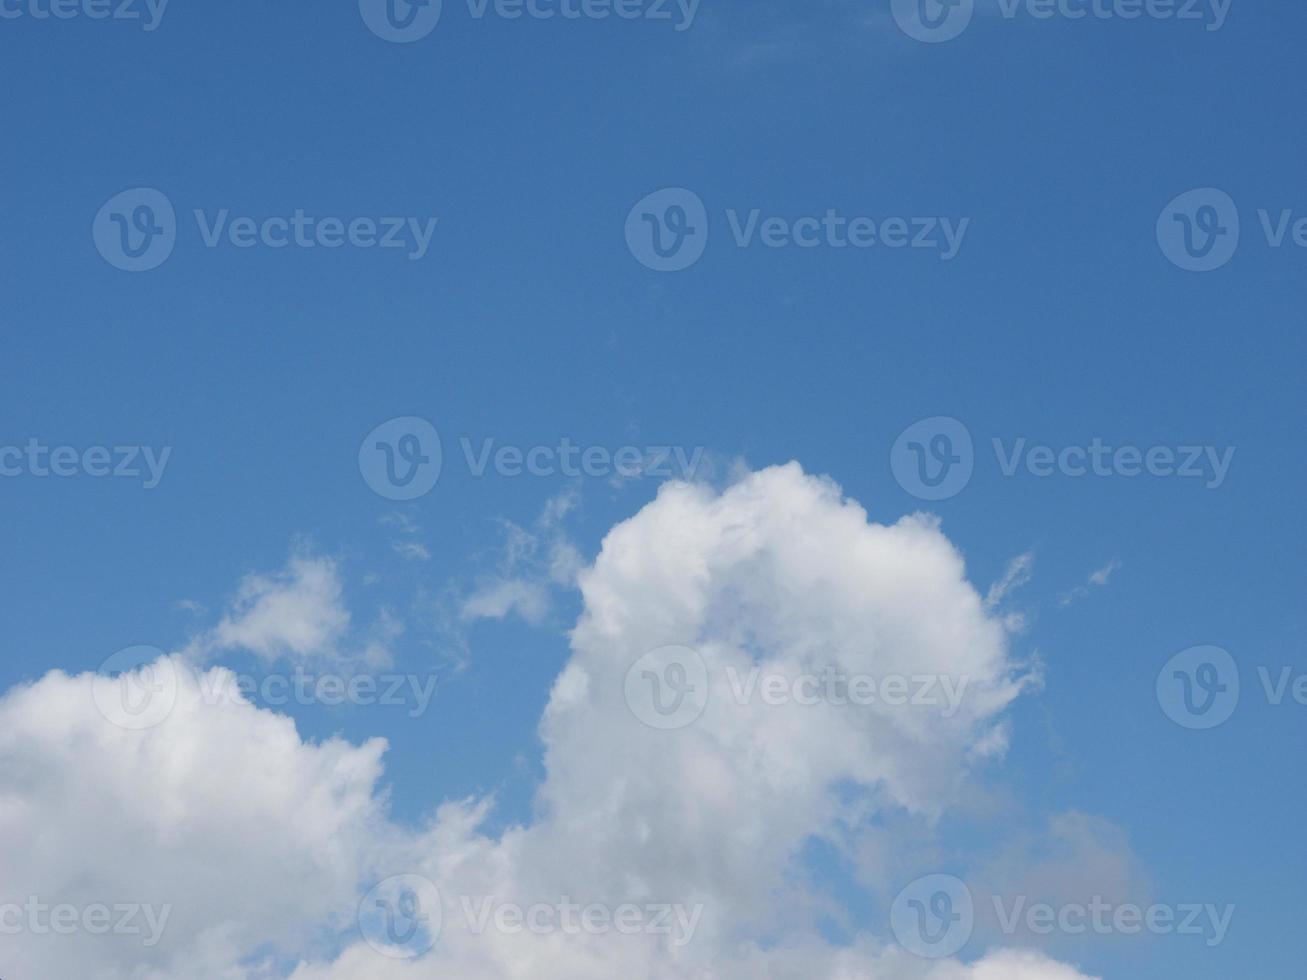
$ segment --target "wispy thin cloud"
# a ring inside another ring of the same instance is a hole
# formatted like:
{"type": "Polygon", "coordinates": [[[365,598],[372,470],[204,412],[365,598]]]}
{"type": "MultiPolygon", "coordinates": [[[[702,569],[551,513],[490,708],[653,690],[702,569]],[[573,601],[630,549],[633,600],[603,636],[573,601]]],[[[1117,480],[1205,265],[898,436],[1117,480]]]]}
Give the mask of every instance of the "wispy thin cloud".
{"type": "Polygon", "coordinates": [[[428,561],[432,555],[429,549],[424,543],[415,539],[422,529],[412,516],[402,511],[393,511],[381,517],[381,523],[394,529],[400,536],[391,540],[392,551],[407,561],[428,561]]]}
{"type": "Polygon", "coordinates": [[[548,621],[560,592],[573,587],[585,563],[579,548],[572,542],[563,524],[580,500],[579,485],[573,484],[547,500],[535,520],[527,528],[508,520],[501,520],[502,541],[498,551],[495,570],[475,577],[472,581],[455,580],[439,595],[428,600],[434,628],[445,648],[444,656],[456,670],[466,666],[470,655],[468,634],[472,624],[482,620],[502,620],[514,615],[535,627],[548,621]]]}
{"type": "Polygon", "coordinates": [[[1109,583],[1112,576],[1122,565],[1120,559],[1113,559],[1106,565],[1090,574],[1085,583],[1076,586],[1059,597],[1058,602],[1060,606],[1066,607],[1089,596],[1093,589],[1106,587],[1109,583]]]}
{"type": "Polygon", "coordinates": [[[425,561],[430,559],[431,555],[430,550],[420,542],[409,540],[396,540],[391,542],[392,548],[400,557],[410,561],[425,561]]]}
{"type": "MultiPolygon", "coordinates": [[[[1003,575],[989,587],[984,601],[987,609],[996,610],[1014,593],[1030,581],[1033,574],[1034,554],[1031,550],[1010,559],[1003,575]]],[[[1015,633],[1024,631],[1028,625],[1026,613],[1017,611],[1010,611],[1003,615],[1004,624],[1010,631],[1015,633]]]]}
{"type": "Polygon", "coordinates": [[[1033,573],[1034,552],[1025,552],[1010,560],[1002,577],[991,585],[986,595],[985,602],[986,607],[992,609],[998,606],[1012,593],[1030,581],[1033,573]]]}

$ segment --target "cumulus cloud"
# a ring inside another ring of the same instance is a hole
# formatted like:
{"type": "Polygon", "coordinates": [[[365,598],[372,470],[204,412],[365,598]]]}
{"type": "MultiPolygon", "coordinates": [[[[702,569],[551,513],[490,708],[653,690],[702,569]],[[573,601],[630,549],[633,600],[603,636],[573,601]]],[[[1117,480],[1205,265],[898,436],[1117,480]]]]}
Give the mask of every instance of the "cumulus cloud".
{"type": "Polygon", "coordinates": [[[57,671],[0,699],[0,866],[0,904],[131,905],[151,906],[164,922],[162,938],[151,946],[137,935],[44,935],[41,920],[0,937],[5,976],[126,980],[257,976],[237,966],[259,952],[302,954],[323,930],[347,923],[356,881],[367,872],[367,857],[384,835],[381,798],[377,790],[385,741],[306,743],[289,719],[210,692],[230,689],[233,678],[220,667],[198,676],[175,657],[153,665],[177,682],[167,719],[144,731],[121,727],[98,709],[91,674],[71,677],[57,671]]]}
{"type": "MultiPolygon", "coordinates": [[[[924,961],[899,950],[871,923],[846,946],[820,940],[804,910],[824,900],[803,870],[804,847],[842,824],[892,809],[932,819],[948,810],[977,771],[1001,760],[1008,737],[1003,713],[1027,683],[1009,650],[1009,632],[967,580],[962,559],[934,520],[921,515],[878,525],[834,486],[791,465],[751,474],[721,492],[684,482],[665,485],[654,502],[610,532],[595,563],[579,573],[584,610],[571,635],[572,656],[553,688],[541,725],[545,770],[531,823],[491,834],[492,800],[447,802],[417,831],[388,821],[378,781],[383,743],[303,742],[288,720],[245,704],[206,704],[202,685],[182,680],[177,706],[164,724],[140,733],[109,725],[92,700],[93,679],[55,674],[0,701],[0,834],[37,845],[4,856],[0,877],[12,891],[95,897],[125,895],[174,904],[174,927],[149,954],[97,940],[64,945],[21,942],[17,974],[133,980],[259,980],[290,975],[296,980],[613,980],[1082,980],[1082,974],[1033,952],[996,951],[973,963],[924,961]],[[463,911],[466,901],[679,908],[695,913],[693,940],[681,943],[659,933],[480,931],[463,911]],[[928,704],[742,700],[734,679],[756,670],[785,679],[821,673],[966,679],[965,695],[947,718],[928,704]],[[398,873],[422,875],[444,896],[443,928],[433,949],[411,962],[381,955],[348,926],[348,913],[373,884],[398,873]],[[652,724],[630,675],[651,650],[670,645],[693,651],[703,669],[698,715],[673,729],[652,724]]],[[[289,584],[252,584],[228,634],[247,644],[307,644],[307,633],[273,627],[271,611],[302,608],[266,599],[289,584]]],[[[324,580],[307,573],[310,595],[333,595],[324,580]]]]}

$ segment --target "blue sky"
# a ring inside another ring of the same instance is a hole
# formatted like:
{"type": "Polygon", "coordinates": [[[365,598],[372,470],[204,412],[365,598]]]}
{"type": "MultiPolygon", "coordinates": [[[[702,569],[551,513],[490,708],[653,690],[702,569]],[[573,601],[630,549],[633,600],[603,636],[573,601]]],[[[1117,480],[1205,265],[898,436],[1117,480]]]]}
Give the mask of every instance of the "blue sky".
{"type": "MultiPolygon", "coordinates": [[[[397,668],[441,677],[427,713],[288,707],[305,737],[388,738],[385,777],[394,821],[413,826],[443,800],[498,793],[494,827],[529,818],[543,770],[537,727],[583,603],[574,589],[549,582],[540,614],[447,623],[449,606],[503,572],[512,523],[546,547],[555,532],[539,516],[562,493],[574,502],[560,530],[589,564],[609,530],[654,500],[659,479],[473,474],[460,445],[704,448],[706,479],[797,460],[807,473],[829,475],[880,524],[922,508],[938,515],[982,596],[1019,555],[1033,555],[1031,579],[1005,601],[1027,624],[1011,641],[1015,657],[1043,661],[1044,685],[1013,703],[1011,748],[966,804],[940,822],[931,872],[975,874],[978,859],[1039,838],[1058,814],[1085,813],[1116,827],[1158,901],[1236,904],[1230,934],[1215,949],[1187,937],[1048,943],[1049,954],[1101,977],[1290,977],[1301,967],[1290,942],[1303,872],[1302,705],[1267,703],[1256,668],[1307,670],[1301,610],[1303,339],[1300,293],[1307,248],[1267,244],[1258,212],[1307,218],[1300,54],[1307,10],[1235,0],[1219,30],[1179,20],[1008,16],[988,0],[956,40],[922,44],[899,30],[888,3],[703,1],[693,21],[480,18],[447,0],[437,29],[411,44],[388,43],[367,30],[356,4],[170,3],[154,31],[132,21],[33,18],[27,1],[0,24],[0,69],[8,82],[0,147],[0,322],[5,346],[0,445],[172,447],[158,487],[116,478],[0,477],[6,636],[0,690],[60,669],[77,674],[138,643],[176,651],[219,621],[245,575],[277,573],[294,553],[333,560],[356,628],[366,632],[387,610],[405,626],[391,646],[397,668]],[[207,215],[438,218],[428,249],[207,247],[192,212],[207,215]],[[730,220],[760,217],[968,218],[956,257],[915,248],[737,247],[730,220]],[[992,440],[1012,445],[1235,448],[1220,486],[1180,477],[1004,474],[992,440]],[[1203,643],[1226,648],[1240,665],[1243,700],[1227,724],[1197,732],[1172,723],[1158,705],[1154,682],[1169,657],[1203,643]],[[359,475],[359,444],[389,418],[427,418],[440,433],[445,463],[434,490],[411,503],[383,499],[359,475]],[[113,195],[141,186],[163,192],[176,210],[177,244],[158,269],[125,273],[98,253],[91,224],[113,195]],[[1195,188],[1220,188],[1239,208],[1241,243],[1227,265],[1196,274],[1169,262],[1155,231],[1167,203],[1195,188]],[[974,476],[955,496],[924,502],[895,481],[890,448],[910,424],[940,416],[959,420],[975,442],[974,476]],[[682,272],[651,271],[628,248],[623,229],[636,202],[665,187],[691,190],[706,210],[704,255],[682,272]]],[[[839,856],[810,855],[815,876],[882,937],[885,911],[839,856]]],[[[222,662],[259,666],[248,650],[222,662]]]]}

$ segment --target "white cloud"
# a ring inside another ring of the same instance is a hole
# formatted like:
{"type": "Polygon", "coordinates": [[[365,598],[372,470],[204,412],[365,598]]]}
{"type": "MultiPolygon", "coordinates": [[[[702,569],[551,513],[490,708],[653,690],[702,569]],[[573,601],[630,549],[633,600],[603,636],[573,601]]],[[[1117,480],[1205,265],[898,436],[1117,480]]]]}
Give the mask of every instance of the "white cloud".
{"type": "Polygon", "coordinates": [[[1087,977],[1070,966],[1057,963],[1036,952],[1004,950],[1000,951],[969,967],[947,964],[942,965],[930,976],[930,980],[1006,980],[1096,980],[1087,977]]]}
{"type": "Polygon", "coordinates": [[[254,573],[243,577],[233,598],[217,625],[193,638],[182,653],[196,663],[206,663],[229,651],[246,650],[271,663],[283,660],[301,664],[330,662],[342,667],[352,663],[370,667],[387,666],[392,660],[391,645],[406,629],[390,609],[380,608],[370,628],[352,629],[352,616],[346,605],[339,564],[332,559],[302,551],[294,552],[283,569],[273,573],[254,573]]]}
{"type": "Polygon", "coordinates": [[[475,591],[463,600],[460,611],[463,620],[491,619],[502,619],[514,612],[533,625],[541,624],[548,613],[551,605],[549,591],[542,582],[519,579],[506,579],[496,578],[482,582],[475,591]]]}
{"type": "MultiPolygon", "coordinates": [[[[41,936],[28,931],[0,937],[7,977],[84,977],[96,980],[163,980],[167,978],[254,977],[237,968],[237,960],[264,947],[303,954],[322,930],[347,922],[355,883],[366,871],[367,856],[380,842],[382,805],[376,788],[385,742],[377,739],[357,747],[335,739],[317,745],[301,741],[291,720],[226,698],[207,699],[182,658],[171,659],[180,686],[176,705],[165,722],[144,732],[118,728],[96,709],[90,674],[72,677],[56,672],[0,700],[0,904],[38,901],[78,905],[136,903],[171,907],[161,942],[150,948],[134,936],[41,936]]],[[[232,679],[217,667],[202,678],[214,690],[232,679]]]]}
{"type": "MultiPolygon", "coordinates": [[[[93,706],[90,678],[53,675],[0,701],[0,838],[32,842],[4,852],[0,881],[16,891],[171,902],[177,911],[165,942],[147,955],[114,942],[20,943],[16,974],[119,980],[253,980],[284,976],[295,959],[294,980],[613,980],[1081,980],[1080,974],[1034,953],[997,952],[972,965],[920,961],[885,944],[886,929],[869,928],[846,948],[816,938],[804,910],[824,900],[799,872],[808,840],[887,807],[932,817],[947,810],[978,768],[994,763],[1007,742],[1003,714],[1025,683],[1008,650],[1008,631],[966,579],[962,559],[932,519],[916,516],[876,525],[831,482],[807,476],[794,464],[750,475],[719,494],[703,486],[669,484],[636,516],[612,529],[596,562],[579,575],[585,610],[571,635],[572,659],[555,683],[541,727],[546,769],[533,823],[492,836],[483,830],[490,802],[447,803],[422,829],[407,833],[387,821],[378,784],[382,744],[303,743],[288,720],[246,705],[208,704],[184,681],[182,701],[165,724],[143,733],[114,729],[93,706]],[[916,707],[736,704],[724,672],[754,665],[785,674],[831,666],[875,676],[937,674],[968,678],[966,699],[949,719],[916,707]],[[679,903],[704,910],[695,941],[679,948],[659,936],[473,933],[457,912],[461,894],[517,902],[679,903]],[[351,935],[347,913],[375,880],[405,872],[437,881],[446,899],[445,929],[437,948],[415,963],[386,959],[351,935]],[[700,720],[678,731],[658,731],[640,722],[624,700],[626,672],[646,651],[672,642],[696,648],[708,668],[710,698],[700,720]],[[346,944],[338,955],[326,932],[346,944]]],[[[307,648],[322,630],[289,628],[284,623],[322,620],[302,609],[333,607],[330,577],[296,565],[292,576],[251,582],[227,632],[245,644],[307,648]]]]}
{"type": "Polygon", "coordinates": [[[350,617],[343,603],[342,589],[335,561],[326,558],[293,555],[283,571],[272,575],[250,574],[243,580],[232,605],[209,638],[209,647],[216,649],[244,648],[270,661],[287,655],[302,659],[334,650],[348,628],[350,617]]]}
{"type": "Polygon", "coordinates": [[[444,848],[418,846],[408,867],[438,881],[448,894],[511,896],[524,905],[562,895],[612,905],[658,899],[706,909],[699,936],[682,951],[656,943],[598,937],[559,942],[528,936],[474,936],[448,915],[440,947],[416,965],[381,963],[364,947],[351,950],[334,966],[305,967],[296,980],[355,977],[570,978],[637,976],[664,978],[985,977],[1008,965],[1040,980],[1078,976],[1039,957],[1002,957],[975,967],[934,967],[889,951],[868,935],[851,951],[814,942],[800,909],[813,900],[794,880],[802,848],[866,802],[848,803],[850,786],[886,804],[932,815],[946,809],[973,764],[977,744],[1001,752],[1001,715],[1023,684],[1006,650],[1007,634],[965,578],[962,560],[931,519],[914,516],[891,526],[869,524],[861,507],[841,499],[837,487],[790,466],[757,473],[720,494],[684,483],[665,486],[656,501],[610,533],[596,562],[579,579],[586,608],[572,635],[573,658],[555,686],[542,728],[548,775],[538,797],[539,822],[495,840],[475,836],[469,814],[446,815],[444,848]],[[760,663],[778,672],[815,668],[824,662],[873,674],[934,672],[969,676],[969,696],[955,718],[889,707],[858,714],[838,707],[740,707],[731,700],[724,671],[760,663]],[[673,642],[693,646],[708,665],[713,694],[700,721],[675,733],[655,730],[636,719],[623,699],[626,670],[649,649],[673,642]]]}

